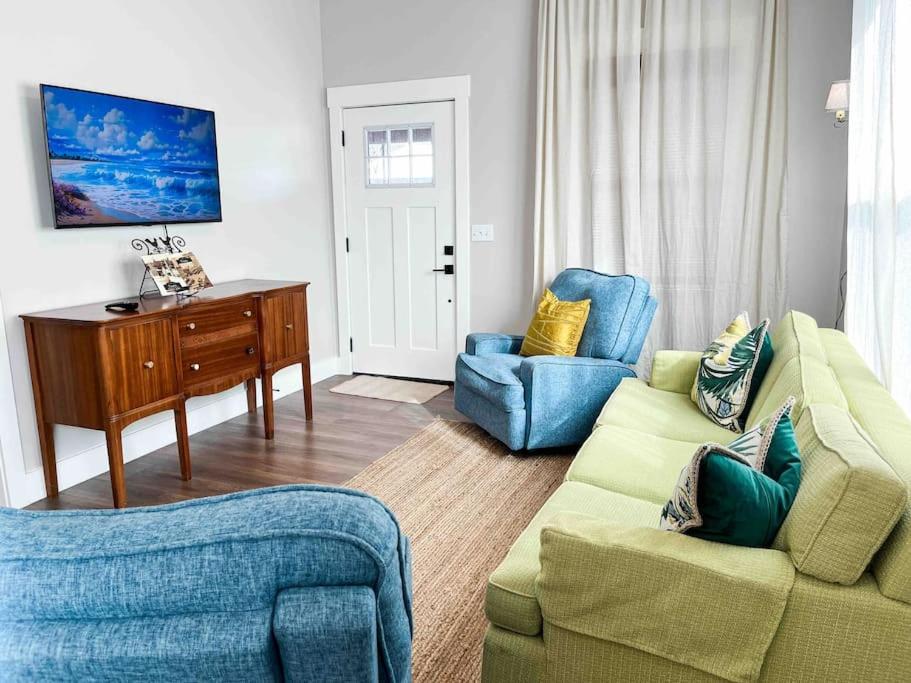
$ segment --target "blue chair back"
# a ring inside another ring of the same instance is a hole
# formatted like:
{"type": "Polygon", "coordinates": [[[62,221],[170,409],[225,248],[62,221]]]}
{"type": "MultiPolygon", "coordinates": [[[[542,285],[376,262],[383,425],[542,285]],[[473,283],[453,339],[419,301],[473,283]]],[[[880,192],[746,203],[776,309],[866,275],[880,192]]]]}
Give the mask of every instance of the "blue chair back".
{"type": "Polygon", "coordinates": [[[646,280],[632,275],[609,275],[581,268],[569,268],[558,274],[549,288],[559,299],[572,301],[591,299],[590,314],[576,354],[578,356],[618,360],[628,363],[636,363],[656,307],[656,300],[650,296],[650,285],[646,280]]]}

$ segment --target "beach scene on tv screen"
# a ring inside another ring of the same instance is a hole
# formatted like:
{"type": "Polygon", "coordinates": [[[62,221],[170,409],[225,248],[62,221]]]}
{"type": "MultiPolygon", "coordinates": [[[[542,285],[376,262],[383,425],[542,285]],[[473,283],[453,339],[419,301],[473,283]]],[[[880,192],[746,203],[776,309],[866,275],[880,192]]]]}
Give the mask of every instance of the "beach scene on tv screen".
{"type": "Polygon", "coordinates": [[[61,227],[133,223],[166,223],[221,220],[216,151],[214,115],[207,111],[64,88],[45,86],[43,91],[51,181],[57,226],[61,227]]]}

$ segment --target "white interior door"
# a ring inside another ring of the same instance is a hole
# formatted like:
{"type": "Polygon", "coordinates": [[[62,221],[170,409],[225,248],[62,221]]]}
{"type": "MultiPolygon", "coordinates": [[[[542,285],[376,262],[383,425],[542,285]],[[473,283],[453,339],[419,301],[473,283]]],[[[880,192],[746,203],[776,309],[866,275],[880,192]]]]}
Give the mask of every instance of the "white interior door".
{"type": "Polygon", "coordinates": [[[354,372],[444,380],[453,380],[456,349],[455,227],[453,101],[345,109],[343,119],[345,142],[345,190],[348,233],[348,265],[353,364],[354,372]]]}

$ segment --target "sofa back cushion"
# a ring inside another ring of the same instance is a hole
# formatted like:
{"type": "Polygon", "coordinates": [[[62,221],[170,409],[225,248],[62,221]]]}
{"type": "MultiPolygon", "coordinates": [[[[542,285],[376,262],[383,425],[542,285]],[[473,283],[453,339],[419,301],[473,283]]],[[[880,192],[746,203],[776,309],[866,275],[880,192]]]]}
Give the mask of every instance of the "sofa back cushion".
{"type": "Polygon", "coordinates": [[[568,301],[591,300],[590,312],[575,355],[580,356],[619,360],[625,357],[629,346],[636,343],[638,326],[647,325],[651,322],[642,318],[647,311],[654,312],[654,305],[650,306],[649,283],[641,278],[629,275],[612,276],[581,268],[570,268],[560,273],[551,283],[550,290],[559,300],[568,301]]]}
{"type": "Polygon", "coordinates": [[[907,492],[903,482],[880,456],[872,442],[846,410],[833,405],[816,404],[806,407],[797,425],[796,432],[803,468],[800,487],[790,512],[775,541],[774,547],[787,551],[800,571],[825,581],[850,585],[857,581],[892,530],[906,506],[907,492]]]}
{"type": "Polygon", "coordinates": [[[794,396],[795,402],[791,417],[796,424],[806,406],[817,403],[833,404],[847,410],[847,401],[833,371],[829,366],[826,352],[821,340],[820,332],[814,319],[802,313],[790,311],[775,329],[772,335],[773,359],[755,396],[747,421],[749,430],[780,407],[789,396],[794,396]]]}
{"type": "MultiPolygon", "coordinates": [[[[911,421],[885,388],[881,385],[843,333],[835,330],[819,330],[831,366],[846,396],[851,414],[874,443],[880,455],[902,481],[907,492],[911,495],[911,421]]],[[[881,592],[891,598],[911,604],[911,503],[906,503],[899,522],[874,559],[872,568],[881,592]]]]}

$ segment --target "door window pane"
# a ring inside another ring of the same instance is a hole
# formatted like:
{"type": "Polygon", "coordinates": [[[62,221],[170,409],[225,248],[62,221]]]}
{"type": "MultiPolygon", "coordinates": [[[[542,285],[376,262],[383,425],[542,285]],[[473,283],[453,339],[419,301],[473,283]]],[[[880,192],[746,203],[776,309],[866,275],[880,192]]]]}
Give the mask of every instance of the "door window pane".
{"type": "Polygon", "coordinates": [[[385,168],[386,164],[386,159],[382,158],[370,158],[368,161],[368,185],[382,185],[387,183],[387,177],[385,168]]]}
{"type": "Polygon", "coordinates": [[[385,156],[387,131],[383,130],[367,130],[367,151],[368,157],[380,157],[385,156]]]}
{"type": "Polygon", "coordinates": [[[432,186],[434,181],[433,172],[434,168],[433,129],[432,124],[414,124],[376,128],[372,127],[365,129],[365,150],[368,187],[386,187],[390,186],[407,187],[432,186]]]}
{"type": "Polygon", "coordinates": [[[409,129],[393,129],[389,131],[390,151],[389,156],[407,156],[410,154],[409,145],[409,129]]]}
{"type": "Polygon", "coordinates": [[[392,157],[388,160],[389,164],[389,175],[388,182],[391,184],[410,184],[411,180],[410,173],[410,159],[406,156],[400,157],[392,157]]]}
{"type": "Polygon", "coordinates": [[[413,143],[412,146],[412,155],[431,155],[433,151],[432,146],[432,135],[430,127],[412,128],[413,143]]]}

